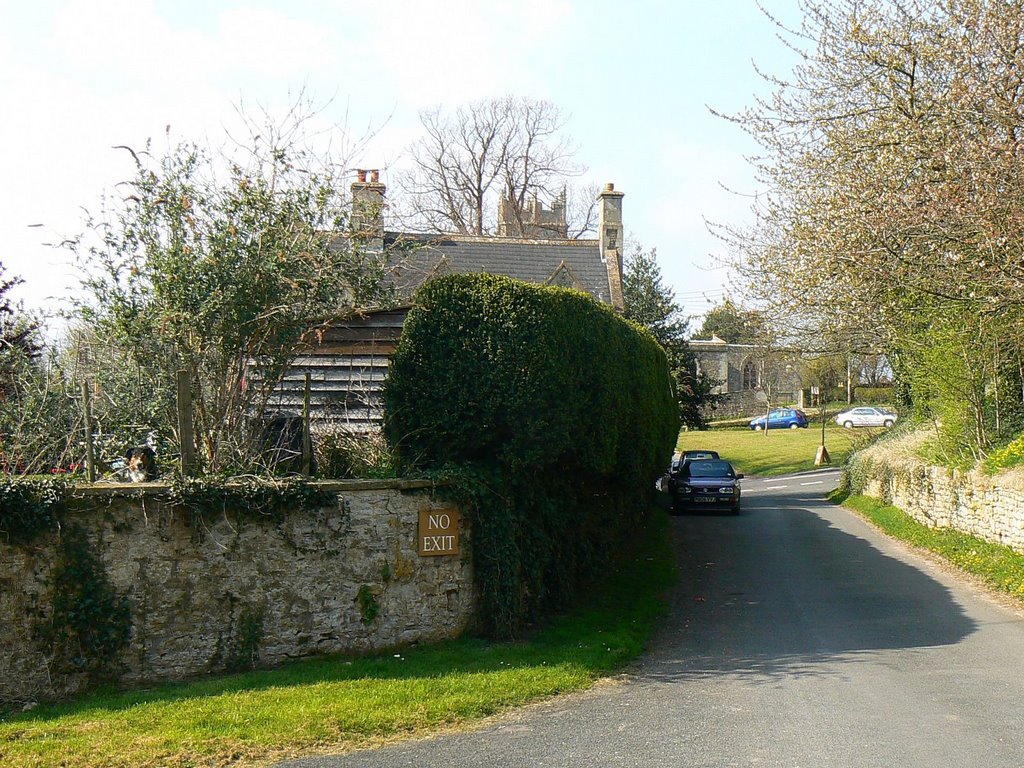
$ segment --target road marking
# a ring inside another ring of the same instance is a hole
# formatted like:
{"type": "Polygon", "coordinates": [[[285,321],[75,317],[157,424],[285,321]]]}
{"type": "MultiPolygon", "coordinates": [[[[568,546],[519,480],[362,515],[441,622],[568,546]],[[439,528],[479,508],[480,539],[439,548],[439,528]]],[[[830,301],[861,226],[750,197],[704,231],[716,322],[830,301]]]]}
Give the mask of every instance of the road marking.
{"type": "Polygon", "coordinates": [[[825,482],[823,481],[815,481],[811,482],[805,482],[801,483],[801,486],[805,486],[822,484],[825,482]]]}
{"type": "Polygon", "coordinates": [[[785,485],[776,485],[774,486],[765,486],[765,489],[769,490],[778,489],[783,489],[789,486],[785,485]]]}

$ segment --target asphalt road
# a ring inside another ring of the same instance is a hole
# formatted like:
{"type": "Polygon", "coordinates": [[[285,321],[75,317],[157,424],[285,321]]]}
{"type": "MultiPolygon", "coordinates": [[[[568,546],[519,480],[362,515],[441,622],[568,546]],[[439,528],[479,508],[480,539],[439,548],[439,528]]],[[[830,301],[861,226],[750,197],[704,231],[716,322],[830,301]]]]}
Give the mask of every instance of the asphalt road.
{"type": "Polygon", "coordinates": [[[834,472],[767,480],[745,479],[742,515],[691,515],[672,519],[682,575],[668,618],[648,653],[620,680],[503,716],[474,731],[401,744],[377,750],[289,763],[292,768],[391,766],[487,768],[638,766],[657,768],[748,766],[879,768],[973,766],[992,768],[1024,766],[1024,619],[948,571],[879,535],[856,516],[821,500],[835,481],[834,472]]]}

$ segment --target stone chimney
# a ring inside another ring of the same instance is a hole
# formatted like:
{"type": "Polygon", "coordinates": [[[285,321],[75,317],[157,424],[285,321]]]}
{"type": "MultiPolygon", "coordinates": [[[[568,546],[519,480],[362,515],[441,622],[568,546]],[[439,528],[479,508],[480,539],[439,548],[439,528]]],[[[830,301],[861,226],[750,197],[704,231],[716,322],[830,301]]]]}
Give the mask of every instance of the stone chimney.
{"type": "Polygon", "coordinates": [[[352,207],[350,221],[350,227],[353,238],[362,242],[363,246],[369,250],[383,251],[383,216],[386,186],[379,179],[379,170],[375,169],[369,170],[357,169],[357,180],[350,186],[352,207]]]}
{"type": "Polygon", "coordinates": [[[623,257],[623,246],[624,231],[622,215],[622,200],[624,193],[615,191],[613,183],[607,183],[598,197],[599,213],[598,229],[601,257],[605,261],[608,272],[611,303],[616,310],[624,312],[624,304],[622,292],[623,257]]]}

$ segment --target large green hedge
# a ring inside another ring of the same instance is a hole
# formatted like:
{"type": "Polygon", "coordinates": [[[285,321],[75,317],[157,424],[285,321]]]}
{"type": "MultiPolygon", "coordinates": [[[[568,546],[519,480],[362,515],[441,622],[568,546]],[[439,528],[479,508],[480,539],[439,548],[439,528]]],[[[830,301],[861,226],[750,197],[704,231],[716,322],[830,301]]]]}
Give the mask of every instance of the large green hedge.
{"type": "Polygon", "coordinates": [[[391,366],[385,392],[387,433],[404,467],[450,473],[473,518],[475,572],[481,596],[481,629],[493,635],[507,635],[545,611],[571,602],[580,586],[609,561],[619,545],[632,531],[669,459],[680,426],[664,352],[649,333],[586,294],[561,288],[537,286],[493,275],[449,275],[430,282],[417,293],[391,366]]]}

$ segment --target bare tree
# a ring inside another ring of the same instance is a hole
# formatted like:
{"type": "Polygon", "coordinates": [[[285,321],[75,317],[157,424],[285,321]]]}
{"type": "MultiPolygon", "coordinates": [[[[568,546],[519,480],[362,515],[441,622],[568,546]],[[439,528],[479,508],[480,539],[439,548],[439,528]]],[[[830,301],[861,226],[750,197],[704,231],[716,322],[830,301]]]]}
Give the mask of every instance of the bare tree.
{"type": "Polygon", "coordinates": [[[1022,116],[1024,112],[1024,3],[1020,0],[799,0],[804,16],[800,29],[779,31],[800,58],[790,77],[770,79],[774,92],[734,118],[762,147],[753,161],[762,189],[755,207],[756,223],[750,228],[721,230],[732,245],[747,299],[774,316],[789,319],[788,334],[835,342],[832,349],[848,353],[883,351],[917,404],[936,417],[952,440],[968,442],[971,456],[1024,425],[1024,398],[1007,402],[1006,393],[1024,391],[1024,340],[1019,321],[1024,303],[1024,181],[1022,116]]]}
{"type": "Polygon", "coordinates": [[[558,107],[551,102],[520,97],[507,96],[470,103],[448,110],[440,106],[421,112],[420,119],[426,134],[410,146],[412,168],[399,178],[399,185],[407,196],[408,213],[416,224],[434,231],[482,235],[494,233],[499,198],[506,200],[506,215],[522,226],[529,202],[535,198],[554,198],[564,190],[566,179],[582,172],[583,168],[574,161],[575,148],[562,134],[564,119],[558,107]]]}
{"type": "Polygon", "coordinates": [[[566,194],[567,199],[566,210],[567,234],[570,239],[579,239],[588,234],[592,234],[596,231],[598,223],[598,197],[602,188],[601,184],[588,184],[569,188],[566,194]]]}

